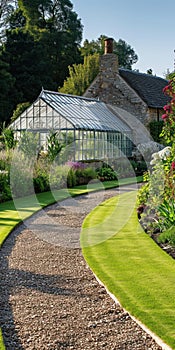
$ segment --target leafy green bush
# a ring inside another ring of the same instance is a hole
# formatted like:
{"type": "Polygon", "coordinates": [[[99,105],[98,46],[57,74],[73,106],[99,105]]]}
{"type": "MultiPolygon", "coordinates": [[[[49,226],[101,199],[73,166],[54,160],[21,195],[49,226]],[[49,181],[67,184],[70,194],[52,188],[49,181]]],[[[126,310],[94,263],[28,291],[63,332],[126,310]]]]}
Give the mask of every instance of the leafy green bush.
{"type": "Polygon", "coordinates": [[[150,133],[154,141],[159,143],[163,141],[162,140],[160,136],[161,132],[162,132],[163,124],[163,120],[159,121],[153,121],[149,123],[149,125],[150,133]]]}
{"type": "Polygon", "coordinates": [[[88,167],[84,169],[83,174],[85,178],[87,181],[86,183],[90,182],[89,181],[97,178],[97,175],[95,169],[92,168],[92,167],[88,167]]]}
{"type": "Polygon", "coordinates": [[[146,162],[142,160],[143,161],[138,161],[130,160],[130,164],[131,164],[134,170],[134,172],[136,176],[140,176],[144,174],[144,172],[148,171],[147,170],[147,166],[146,162]]]}
{"type": "Polygon", "coordinates": [[[61,151],[63,147],[63,145],[64,144],[60,143],[58,132],[50,131],[50,132],[47,138],[48,150],[48,156],[50,161],[53,162],[58,155],[61,151]]]}
{"type": "Polygon", "coordinates": [[[75,170],[71,168],[68,173],[67,176],[67,187],[69,188],[73,187],[77,184],[77,180],[75,170]]]}
{"type": "Polygon", "coordinates": [[[170,228],[171,229],[165,230],[163,233],[162,231],[158,237],[158,242],[161,243],[167,243],[171,245],[175,246],[175,228],[174,226],[170,228]]]}
{"type": "Polygon", "coordinates": [[[12,153],[12,151],[8,151],[8,152],[5,150],[1,150],[0,153],[0,170],[9,170],[10,166],[11,159],[12,153]]]}
{"type": "Polygon", "coordinates": [[[109,165],[105,164],[103,164],[101,168],[97,168],[96,170],[97,176],[101,181],[105,181],[116,180],[118,179],[117,174],[109,165]]]}
{"type": "Polygon", "coordinates": [[[25,196],[31,194],[33,194],[34,190],[33,183],[33,160],[28,159],[27,157],[25,158],[23,153],[18,151],[19,150],[15,150],[14,153],[10,169],[10,183],[11,191],[14,197],[16,198],[25,196]]]}
{"type": "Polygon", "coordinates": [[[11,193],[10,186],[9,175],[7,171],[0,171],[0,202],[5,202],[3,201],[10,200],[11,198],[11,193]]]}
{"type": "Polygon", "coordinates": [[[46,170],[45,172],[43,169],[39,169],[33,179],[34,188],[36,193],[38,193],[48,191],[50,190],[49,180],[49,176],[46,170]]]}
{"type": "Polygon", "coordinates": [[[158,206],[158,210],[160,217],[159,224],[161,228],[161,230],[164,230],[169,229],[173,226],[175,226],[175,204],[174,199],[170,198],[168,199],[170,200],[165,200],[158,206]]]}
{"type": "MultiPolygon", "coordinates": [[[[53,165],[50,172],[49,177],[49,182],[51,189],[60,189],[67,186],[67,179],[70,168],[70,167],[66,165],[62,166],[63,165],[57,165],[53,164],[53,165]]],[[[71,174],[69,180],[71,183],[71,174]]]]}
{"type": "Polygon", "coordinates": [[[137,204],[138,206],[144,204],[144,206],[147,202],[149,194],[149,183],[145,183],[139,190],[138,192],[137,199],[137,204]]]}
{"type": "Polygon", "coordinates": [[[1,141],[3,146],[4,146],[5,150],[7,151],[11,149],[15,148],[16,144],[16,141],[14,137],[14,131],[11,129],[5,127],[5,121],[3,124],[2,130],[2,134],[0,138],[1,141]]]}
{"type": "Polygon", "coordinates": [[[50,189],[49,178],[49,172],[50,166],[49,168],[48,160],[47,156],[43,155],[38,158],[34,165],[33,177],[33,181],[34,187],[36,193],[47,191],[51,190],[50,189]]]}
{"type": "Polygon", "coordinates": [[[90,181],[97,178],[97,174],[95,170],[91,167],[86,167],[88,168],[80,168],[75,170],[76,180],[76,184],[79,185],[86,184],[90,181]]]}

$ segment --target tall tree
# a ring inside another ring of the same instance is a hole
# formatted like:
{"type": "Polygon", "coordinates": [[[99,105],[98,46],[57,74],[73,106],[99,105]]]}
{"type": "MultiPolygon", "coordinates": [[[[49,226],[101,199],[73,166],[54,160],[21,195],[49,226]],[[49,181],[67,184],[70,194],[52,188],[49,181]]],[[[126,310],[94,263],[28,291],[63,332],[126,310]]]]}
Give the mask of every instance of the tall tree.
{"type": "Polygon", "coordinates": [[[14,110],[18,104],[26,102],[32,102],[37,96],[43,87],[46,89],[55,89],[63,84],[64,80],[68,74],[68,66],[81,61],[81,57],[79,48],[82,35],[82,25],[76,14],[72,9],[73,6],[69,0],[18,0],[18,7],[13,11],[8,19],[8,28],[6,31],[6,39],[3,45],[0,49],[3,61],[7,63],[10,67],[9,72],[15,79],[14,89],[11,92],[11,100],[14,110]]]}
{"type": "Polygon", "coordinates": [[[9,71],[9,67],[7,63],[3,62],[3,61],[0,56],[0,124],[1,124],[5,121],[7,121],[10,113],[12,113],[13,109],[13,105],[10,98],[11,91],[13,88],[15,80],[12,76],[9,71]]]}
{"type": "Polygon", "coordinates": [[[1,42],[5,40],[5,30],[8,28],[10,15],[12,14],[17,5],[17,1],[15,0],[0,0],[0,40],[1,42]]]}
{"type": "Polygon", "coordinates": [[[123,68],[131,70],[132,69],[132,65],[137,62],[138,58],[138,57],[133,48],[123,40],[121,39],[120,38],[118,42],[114,41],[114,53],[116,53],[118,57],[119,66],[123,68]]]}

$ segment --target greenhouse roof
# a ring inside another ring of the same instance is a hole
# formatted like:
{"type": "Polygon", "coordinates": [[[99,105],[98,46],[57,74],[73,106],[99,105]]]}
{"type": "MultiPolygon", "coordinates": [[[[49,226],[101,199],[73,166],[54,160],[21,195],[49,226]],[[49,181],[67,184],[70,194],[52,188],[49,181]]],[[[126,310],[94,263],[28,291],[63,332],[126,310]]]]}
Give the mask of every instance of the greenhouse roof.
{"type": "Polygon", "coordinates": [[[73,125],[75,129],[107,131],[130,132],[131,129],[111,111],[108,108],[104,103],[100,101],[95,99],[76,96],[72,95],[62,94],[61,93],[44,90],[43,89],[38,98],[41,99],[63,117],[73,125]]]}

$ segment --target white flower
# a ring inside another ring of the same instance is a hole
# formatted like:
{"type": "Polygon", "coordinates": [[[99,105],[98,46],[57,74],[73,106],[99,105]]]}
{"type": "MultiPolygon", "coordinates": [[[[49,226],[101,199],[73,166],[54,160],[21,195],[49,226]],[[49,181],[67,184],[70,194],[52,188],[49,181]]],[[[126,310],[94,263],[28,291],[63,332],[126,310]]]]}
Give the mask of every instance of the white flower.
{"type": "Polygon", "coordinates": [[[162,150],[157,153],[159,153],[159,157],[162,159],[166,160],[169,155],[170,155],[171,151],[171,147],[168,146],[166,147],[162,150]]]}
{"type": "Polygon", "coordinates": [[[150,161],[150,165],[154,165],[158,162],[156,161],[158,160],[154,159],[150,161]]]}
{"type": "Polygon", "coordinates": [[[158,159],[156,160],[160,159],[160,157],[159,152],[155,152],[157,153],[153,153],[152,156],[153,159],[158,159]]]}

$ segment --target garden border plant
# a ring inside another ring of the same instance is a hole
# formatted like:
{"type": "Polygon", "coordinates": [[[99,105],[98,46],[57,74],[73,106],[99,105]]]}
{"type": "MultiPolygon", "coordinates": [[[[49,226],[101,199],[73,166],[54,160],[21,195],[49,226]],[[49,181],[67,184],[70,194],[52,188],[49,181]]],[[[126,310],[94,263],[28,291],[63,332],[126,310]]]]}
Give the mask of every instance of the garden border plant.
{"type": "Polygon", "coordinates": [[[174,77],[170,80],[168,84],[164,89],[164,93],[171,98],[170,102],[164,106],[165,113],[162,115],[163,125],[162,131],[160,135],[163,139],[166,147],[162,150],[153,154],[152,159],[150,163],[152,167],[147,176],[147,184],[139,191],[138,198],[138,209],[142,224],[145,230],[151,235],[155,233],[159,233],[158,241],[175,245],[175,216],[174,212],[175,206],[175,74],[174,77]]]}

